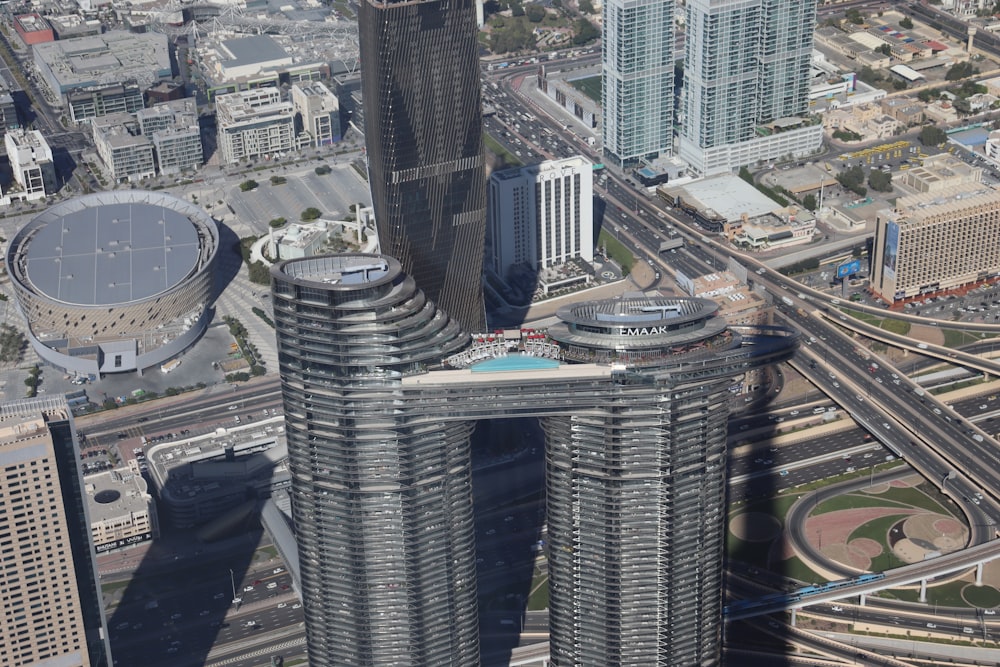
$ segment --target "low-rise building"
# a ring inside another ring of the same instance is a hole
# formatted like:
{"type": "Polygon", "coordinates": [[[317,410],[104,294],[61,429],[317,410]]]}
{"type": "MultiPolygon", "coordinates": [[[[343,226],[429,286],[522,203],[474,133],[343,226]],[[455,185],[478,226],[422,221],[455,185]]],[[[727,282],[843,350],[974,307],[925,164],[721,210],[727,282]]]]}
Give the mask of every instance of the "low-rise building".
{"type": "Polygon", "coordinates": [[[91,123],[96,150],[112,180],[116,182],[137,182],[156,175],[153,145],[149,137],[142,135],[138,123],[130,113],[116,113],[93,119],[91,123]]]}
{"type": "Polygon", "coordinates": [[[77,14],[69,14],[60,16],[51,16],[47,17],[57,40],[66,40],[78,37],[101,35],[102,30],[102,24],[100,20],[96,19],[86,19],[77,14]]]}
{"type": "Polygon", "coordinates": [[[21,127],[20,119],[11,93],[0,84],[0,133],[21,127]]]}
{"type": "Polygon", "coordinates": [[[304,136],[300,143],[318,147],[331,144],[340,140],[341,134],[338,99],[322,82],[311,81],[295,83],[291,87],[291,100],[295,110],[297,133],[304,136]]]}
{"type": "Polygon", "coordinates": [[[138,470],[123,468],[88,475],[83,479],[90,519],[91,533],[97,553],[106,553],[159,538],[159,528],[154,500],[148,491],[147,483],[138,470]]]}
{"type": "Polygon", "coordinates": [[[160,174],[172,174],[199,168],[204,162],[203,148],[196,102],[189,97],[141,110],[136,114],[141,133],[151,139],[154,148],[157,167],[160,174]]]}
{"type": "Polygon", "coordinates": [[[123,83],[119,84],[91,86],[70,90],[65,95],[71,118],[74,122],[78,122],[115,113],[135,113],[144,107],[141,87],[134,83],[123,83]]]}
{"type": "Polygon", "coordinates": [[[55,37],[52,27],[45,18],[44,18],[37,13],[21,14],[14,17],[14,29],[25,45],[31,46],[31,45],[54,41],[55,37]]]}
{"type": "Polygon", "coordinates": [[[39,130],[11,129],[4,137],[5,146],[16,186],[7,193],[11,199],[36,200],[58,191],[57,176],[51,150],[39,130]]]}
{"type": "Polygon", "coordinates": [[[54,99],[62,101],[69,91],[81,88],[105,88],[132,81],[141,88],[150,86],[158,81],[172,78],[172,71],[167,36],[156,32],[136,33],[114,30],[102,34],[32,45],[32,57],[41,81],[48,86],[54,99]]]}
{"type": "Polygon", "coordinates": [[[281,101],[280,91],[275,88],[263,88],[221,95],[216,98],[218,137],[218,146],[223,164],[234,164],[243,159],[263,156],[296,148],[294,125],[294,109],[291,102],[281,101]]]}
{"type": "Polygon", "coordinates": [[[955,188],[982,183],[983,167],[971,165],[947,152],[923,158],[922,164],[900,172],[896,178],[897,184],[905,190],[915,193],[934,193],[941,192],[955,188]]]}
{"type": "Polygon", "coordinates": [[[929,122],[936,123],[944,123],[956,121],[958,118],[958,114],[952,103],[946,99],[939,99],[925,107],[924,112],[925,117],[929,122]]]}
{"type": "Polygon", "coordinates": [[[693,278],[690,282],[690,286],[685,290],[690,296],[710,299],[718,305],[720,313],[730,325],[772,325],[774,308],[761,294],[749,288],[745,278],[741,280],[734,272],[727,270],[709,273],[693,278]]]}
{"type": "Polygon", "coordinates": [[[852,132],[860,136],[862,141],[869,141],[888,138],[894,136],[900,126],[899,122],[891,116],[883,112],[879,104],[856,104],[841,108],[833,109],[824,114],[823,119],[824,126],[829,129],[838,129],[852,132]]]}
{"type": "Polygon", "coordinates": [[[918,101],[908,97],[895,97],[893,98],[885,98],[879,101],[881,108],[884,113],[906,126],[913,126],[923,122],[923,105],[918,101]]]}

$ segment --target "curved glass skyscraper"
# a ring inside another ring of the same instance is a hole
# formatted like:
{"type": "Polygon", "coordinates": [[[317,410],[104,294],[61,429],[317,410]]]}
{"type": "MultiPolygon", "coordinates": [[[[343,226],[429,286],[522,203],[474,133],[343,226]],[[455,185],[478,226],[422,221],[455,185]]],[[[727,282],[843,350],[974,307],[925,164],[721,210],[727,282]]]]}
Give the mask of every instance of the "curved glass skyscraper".
{"type": "Polygon", "coordinates": [[[483,154],[479,50],[475,0],[427,0],[386,2],[359,0],[359,30],[365,134],[371,192],[381,251],[399,259],[405,271],[414,277],[424,292],[470,331],[485,331],[485,310],[481,284],[486,218],[486,185],[483,154]]]}
{"type": "Polygon", "coordinates": [[[281,263],[272,269],[274,307],[292,484],[292,504],[299,555],[310,664],[316,666],[372,667],[385,665],[474,666],[479,660],[469,437],[473,421],[424,422],[409,414],[399,390],[401,378],[422,373],[446,355],[460,351],[469,340],[457,323],[426,299],[394,259],[378,256],[320,256],[281,263]]]}
{"type": "Polygon", "coordinates": [[[552,665],[580,667],[708,666],[720,663],[727,419],[730,390],[748,370],[787,359],[794,352],[796,337],[784,329],[727,327],[713,303],[701,299],[633,298],[587,302],[561,309],[541,341],[536,333],[472,339],[414,285],[395,260],[380,255],[340,255],[285,261],[272,268],[274,302],[310,663],[316,667],[394,665],[469,667],[479,662],[469,437],[475,419],[540,416],[545,434],[552,665]]]}

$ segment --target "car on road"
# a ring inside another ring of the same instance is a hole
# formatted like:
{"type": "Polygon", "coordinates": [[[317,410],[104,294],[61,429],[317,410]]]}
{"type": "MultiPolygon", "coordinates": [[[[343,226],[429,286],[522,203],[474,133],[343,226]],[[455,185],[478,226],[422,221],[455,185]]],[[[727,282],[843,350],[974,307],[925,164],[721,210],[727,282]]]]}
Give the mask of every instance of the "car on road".
{"type": "Polygon", "coordinates": [[[244,592],[250,592],[254,590],[254,586],[250,585],[247,586],[243,588],[244,592]]]}
{"type": "Polygon", "coordinates": [[[300,603],[296,603],[292,605],[293,610],[294,609],[298,609],[301,608],[302,605],[300,603]]]}
{"type": "Polygon", "coordinates": [[[287,603],[281,602],[282,603],[278,603],[277,608],[280,609],[286,608],[288,606],[287,603]]]}
{"type": "Polygon", "coordinates": [[[843,610],[843,608],[839,606],[833,606],[832,609],[833,612],[842,612],[843,610]]]}

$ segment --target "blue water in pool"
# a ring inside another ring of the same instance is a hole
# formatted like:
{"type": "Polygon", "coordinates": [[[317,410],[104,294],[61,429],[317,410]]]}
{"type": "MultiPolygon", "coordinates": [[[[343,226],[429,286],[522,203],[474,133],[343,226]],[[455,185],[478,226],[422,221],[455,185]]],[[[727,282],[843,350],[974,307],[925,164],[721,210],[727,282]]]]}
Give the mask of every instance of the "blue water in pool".
{"type": "Polygon", "coordinates": [[[560,362],[552,359],[516,354],[487,360],[473,365],[470,370],[474,372],[492,372],[519,371],[556,368],[560,366],[560,362]]]}

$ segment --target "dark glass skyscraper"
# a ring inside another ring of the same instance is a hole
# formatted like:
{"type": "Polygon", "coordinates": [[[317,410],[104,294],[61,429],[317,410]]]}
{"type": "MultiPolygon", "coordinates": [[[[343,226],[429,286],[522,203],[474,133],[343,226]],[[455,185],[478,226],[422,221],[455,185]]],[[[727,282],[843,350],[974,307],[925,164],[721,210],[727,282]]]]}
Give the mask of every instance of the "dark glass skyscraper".
{"type": "Polygon", "coordinates": [[[475,0],[431,0],[411,2],[383,2],[360,0],[359,27],[365,131],[371,191],[382,253],[398,258],[404,270],[414,278],[424,293],[470,332],[485,330],[485,312],[481,284],[485,229],[486,189],[482,140],[481,96],[475,0]]]}

